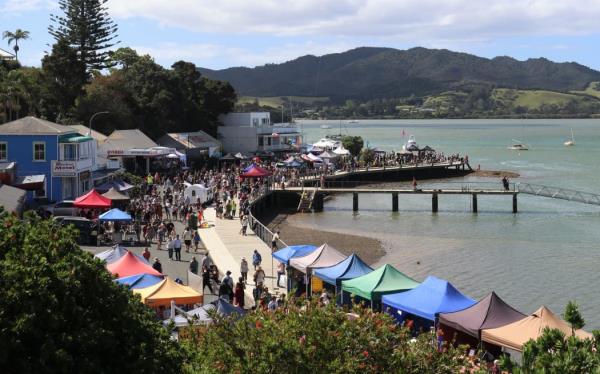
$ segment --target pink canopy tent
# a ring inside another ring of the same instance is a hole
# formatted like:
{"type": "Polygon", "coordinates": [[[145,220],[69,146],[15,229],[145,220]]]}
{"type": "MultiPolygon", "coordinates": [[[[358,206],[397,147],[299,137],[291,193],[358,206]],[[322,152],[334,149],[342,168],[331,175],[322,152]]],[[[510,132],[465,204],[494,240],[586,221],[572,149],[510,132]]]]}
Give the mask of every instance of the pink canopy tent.
{"type": "Polygon", "coordinates": [[[263,169],[256,165],[253,165],[253,166],[246,170],[241,176],[243,178],[261,178],[266,177],[271,175],[271,174],[268,170],[263,169]]]}

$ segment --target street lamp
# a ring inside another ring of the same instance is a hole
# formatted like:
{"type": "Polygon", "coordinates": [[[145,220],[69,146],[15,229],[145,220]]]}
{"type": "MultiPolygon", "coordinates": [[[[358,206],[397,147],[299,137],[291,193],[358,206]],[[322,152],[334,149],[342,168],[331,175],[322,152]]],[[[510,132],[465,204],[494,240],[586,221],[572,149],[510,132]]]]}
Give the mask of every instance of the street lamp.
{"type": "Polygon", "coordinates": [[[107,111],[100,111],[102,112],[98,112],[92,115],[89,121],[89,126],[88,136],[91,136],[92,126],[93,119],[97,116],[103,114],[108,114],[111,112],[107,111]]]}

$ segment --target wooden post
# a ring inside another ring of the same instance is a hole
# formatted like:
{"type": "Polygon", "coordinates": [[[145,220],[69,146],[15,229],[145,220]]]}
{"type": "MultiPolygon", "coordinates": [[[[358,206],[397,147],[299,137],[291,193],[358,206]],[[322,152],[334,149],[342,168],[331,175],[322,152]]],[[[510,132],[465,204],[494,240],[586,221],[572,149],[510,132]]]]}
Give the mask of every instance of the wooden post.
{"type": "Polygon", "coordinates": [[[517,194],[515,194],[517,193],[513,194],[513,213],[517,213],[518,211],[517,194]]]}
{"type": "Polygon", "coordinates": [[[437,213],[438,211],[438,195],[437,193],[433,193],[432,196],[432,211],[433,213],[437,213]]]}
{"type": "Polygon", "coordinates": [[[477,213],[478,211],[478,207],[477,203],[478,203],[477,199],[477,195],[478,194],[474,193],[472,195],[472,209],[473,213],[477,213]]]}
{"type": "Polygon", "coordinates": [[[353,195],[353,211],[358,211],[359,202],[358,197],[358,193],[354,192],[353,195]]]}
{"type": "Polygon", "coordinates": [[[392,195],[392,210],[393,212],[397,212],[398,210],[398,194],[397,192],[393,192],[392,195]]]}

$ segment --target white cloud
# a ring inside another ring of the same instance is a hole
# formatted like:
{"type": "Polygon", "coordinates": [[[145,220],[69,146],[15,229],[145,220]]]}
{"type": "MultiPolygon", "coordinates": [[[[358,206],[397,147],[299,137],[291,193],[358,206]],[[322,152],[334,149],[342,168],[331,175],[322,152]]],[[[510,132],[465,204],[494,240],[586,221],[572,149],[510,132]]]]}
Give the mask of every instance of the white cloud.
{"type": "Polygon", "coordinates": [[[264,50],[248,49],[237,47],[228,47],[207,43],[188,44],[170,43],[160,43],[152,47],[141,46],[133,47],[139,54],[149,54],[159,63],[165,66],[169,66],[176,61],[181,60],[191,61],[202,67],[209,68],[221,68],[225,66],[254,66],[266,63],[279,63],[294,59],[301,55],[311,54],[320,55],[345,51],[355,46],[344,42],[338,43],[322,44],[309,41],[304,43],[285,43],[279,46],[268,48],[264,50]]]}
{"type": "Polygon", "coordinates": [[[57,6],[55,1],[51,0],[7,0],[0,3],[0,14],[5,15],[11,15],[34,11],[44,9],[53,9],[57,6]]]}
{"type": "Polygon", "coordinates": [[[116,17],[141,17],[154,20],[163,25],[182,28],[193,31],[232,34],[243,34],[248,33],[281,36],[313,35],[326,36],[367,36],[393,38],[404,40],[424,39],[428,40],[473,37],[497,37],[519,35],[568,35],[600,32],[600,0],[487,0],[483,1],[463,0],[239,0],[210,1],[204,0],[112,0],[108,4],[112,15],[116,17]]]}

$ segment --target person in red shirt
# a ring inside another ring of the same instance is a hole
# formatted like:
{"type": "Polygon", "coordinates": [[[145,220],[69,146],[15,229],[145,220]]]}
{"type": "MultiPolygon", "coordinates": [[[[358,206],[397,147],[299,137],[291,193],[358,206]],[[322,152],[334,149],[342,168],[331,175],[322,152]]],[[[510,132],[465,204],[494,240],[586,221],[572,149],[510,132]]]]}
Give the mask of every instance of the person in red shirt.
{"type": "Polygon", "coordinates": [[[146,247],[143,253],[142,254],[143,258],[144,257],[148,262],[151,256],[151,252],[150,254],[149,248],[146,247]]]}

